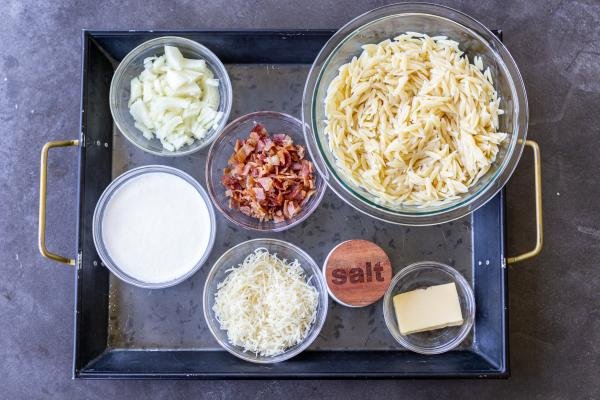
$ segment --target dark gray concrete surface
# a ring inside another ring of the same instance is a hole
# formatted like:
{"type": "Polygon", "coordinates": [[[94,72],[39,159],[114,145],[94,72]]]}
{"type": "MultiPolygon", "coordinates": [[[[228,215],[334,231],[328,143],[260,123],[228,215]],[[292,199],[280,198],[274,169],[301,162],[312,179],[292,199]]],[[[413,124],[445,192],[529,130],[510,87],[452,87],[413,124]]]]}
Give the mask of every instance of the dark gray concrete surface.
{"type": "MultiPolygon", "coordinates": [[[[71,381],[73,284],[73,269],[43,259],[36,250],[39,150],[45,141],[77,137],[79,118],[81,28],[125,29],[337,27],[353,17],[383,3],[372,1],[281,2],[277,1],[89,1],[31,1],[5,0],[0,3],[0,172],[0,399],[72,398],[91,399],[122,398],[336,398],[354,399],[377,398],[514,398],[577,399],[600,398],[600,215],[598,211],[600,162],[600,3],[596,1],[446,1],[442,2],[471,14],[491,28],[503,28],[505,42],[519,64],[527,86],[531,113],[529,137],[538,141],[542,149],[546,248],[538,258],[509,267],[510,309],[511,378],[503,381],[237,381],[71,381]]],[[[65,255],[74,253],[76,163],[74,149],[54,153],[50,159],[49,224],[49,247],[65,255]]],[[[508,249],[511,254],[527,249],[534,240],[531,155],[526,154],[508,188],[508,249]]]]}

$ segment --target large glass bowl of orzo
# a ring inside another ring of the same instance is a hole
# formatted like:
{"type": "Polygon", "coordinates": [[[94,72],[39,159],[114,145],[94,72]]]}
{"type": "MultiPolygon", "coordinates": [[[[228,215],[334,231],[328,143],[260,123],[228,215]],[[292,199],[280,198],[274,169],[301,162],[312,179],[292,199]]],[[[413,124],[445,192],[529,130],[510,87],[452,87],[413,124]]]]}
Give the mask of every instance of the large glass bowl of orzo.
{"type": "Polygon", "coordinates": [[[342,27],[324,46],[311,68],[304,91],[302,115],[306,126],[306,143],[316,167],[331,189],[348,204],[373,217],[387,222],[408,225],[428,225],[444,223],[467,215],[490,200],[508,181],[520,158],[527,132],[528,108],[525,87],[515,61],[497,36],[476,20],[458,11],[442,6],[420,3],[405,3],[385,6],[363,14],[342,27]]]}

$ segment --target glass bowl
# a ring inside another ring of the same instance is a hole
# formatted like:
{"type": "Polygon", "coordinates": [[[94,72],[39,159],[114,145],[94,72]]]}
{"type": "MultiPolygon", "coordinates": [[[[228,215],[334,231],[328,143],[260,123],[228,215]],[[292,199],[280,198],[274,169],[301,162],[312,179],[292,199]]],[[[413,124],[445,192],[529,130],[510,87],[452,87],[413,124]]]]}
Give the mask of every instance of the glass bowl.
{"type": "MultiPolygon", "coordinates": [[[[209,151],[205,169],[208,191],[217,209],[230,221],[235,224],[251,230],[267,232],[280,232],[291,228],[299,224],[311,215],[319,205],[326,190],[326,186],[320,174],[314,171],[316,193],[304,205],[299,213],[292,218],[281,222],[267,221],[261,221],[253,217],[246,215],[237,209],[229,208],[229,199],[225,194],[225,188],[221,182],[221,178],[233,151],[234,145],[237,139],[245,139],[257,123],[262,124],[270,134],[284,133],[289,135],[295,144],[299,144],[305,146],[303,132],[303,125],[301,121],[287,114],[270,111],[260,111],[241,116],[226,126],[214,141],[209,151]]],[[[307,152],[306,157],[311,158],[307,152]]]]}
{"type": "Polygon", "coordinates": [[[224,66],[212,51],[197,42],[185,38],[170,36],[166,36],[150,40],[138,46],[125,56],[116,69],[111,82],[109,98],[110,108],[113,119],[119,130],[127,139],[137,147],[151,154],[162,156],[181,156],[193,153],[209,145],[220,130],[226,125],[232,106],[232,88],[229,76],[224,66]],[[164,45],[177,46],[185,58],[201,59],[205,60],[209,69],[214,73],[215,78],[219,80],[219,90],[220,100],[218,109],[223,115],[217,126],[209,130],[204,138],[200,140],[196,139],[192,144],[186,145],[175,151],[165,150],[158,138],[148,139],[143,136],[142,132],[134,126],[135,121],[129,112],[128,102],[130,97],[130,83],[133,78],[138,76],[144,69],[143,60],[148,57],[164,54],[164,45]]]}
{"type": "Polygon", "coordinates": [[[424,261],[409,265],[397,273],[393,278],[383,300],[383,312],[386,325],[391,334],[399,344],[408,349],[421,354],[438,354],[446,352],[458,346],[467,336],[473,325],[475,317],[475,301],[473,292],[469,284],[461,274],[450,266],[435,261],[424,261]],[[398,326],[393,303],[393,297],[398,294],[418,289],[452,282],[456,284],[463,320],[463,325],[405,335],[401,334],[398,326]]]}
{"type": "Polygon", "coordinates": [[[263,238],[250,240],[239,244],[228,250],[215,262],[206,279],[203,294],[203,309],[206,322],[213,336],[224,349],[234,355],[246,361],[263,364],[280,362],[292,358],[306,349],[316,338],[320,332],[325,321],[328,307],[328,295],[325,282],[318,266],[312,258],[303,250],[292,244],[281,240],[263,238]],[[317,290],[319,297],[319,302],[315,321],[312,325],[309,333],[303,342],[289,348],[283,353],[275,356],[267,357],[248,352],[244,352],[242,348],[229,343],[226,330],[222,330],[213,310],[214,301],[218,284],[224,281],[231,268],[243,262],[244,258],[258,248],[265,248],[271,253],[277,253],[278,257],[290,260],[298,260],[306,275],[306,279],[310,281],[317,290]]]}
{"type": "Polygon", "coordinates": [[[161,165],[149,165],[132,169],[124,173],[111,182],[101,195],[95,208],[93,218],[93,238],[96,249],[100,258],[106,267],[117,277],[123,281],[138,287],[150,289],[160,289],[170,287],[179,284],[196,273],[203,265],[210,255],[214,243],[217,228],[215,214],[209,198],[206,192],[203,188],[194,178],[182,171],[175,168],[161,165]],[[153,173],[157,172],[168,173],[180,177],[196,189],[206,204],[212,228],[210,234],[206,250],[202,256],[193,267],[180,276],[172,280],[161,282],[147,282],[139,280],[123,271],[114,261],[111,257],[104,242],[102,232],[102,226],[103,216],[107,206],[114,194],[129,181],[144,174],[153,173]]]}
{"type": "Polygon", "coordinates": [[[360,211],[383,221],[407,225],[428,225],[444,223],[461,217],[475,210],[487,202],[505,185],[515,168],[521,155],[527,131],[528,117],[528,106],[525,88],[519,71],[511,55],[498,38],[478,21],[460,12],[447,7],[423,3],[402,3],[377,8],[354,19],[341,28],[326,44],[318,55],[309,73],[303,94],[302,116],[307,128],[305,133],[307,146],[316,166],[330,188],[343,200],[360,211]],[[481,56],[485,66],[489,66],[500,101],[500,106],[506,113],[500,116],[499,130],[508,133],[509,137],[501,147],[496,160],[488,172],[460,199],[434,206],[395,205],[384,203],[375,196],[343,177],[338,170],[325,133],[325,109],[324,102],[329,84],[338,75],[338,68],[362,52],[361,45],[377,43],[408,31],[425,33],[431,36],[444,35],[460,43],[460,47],[472,61],[475,55],[481,56]]]}

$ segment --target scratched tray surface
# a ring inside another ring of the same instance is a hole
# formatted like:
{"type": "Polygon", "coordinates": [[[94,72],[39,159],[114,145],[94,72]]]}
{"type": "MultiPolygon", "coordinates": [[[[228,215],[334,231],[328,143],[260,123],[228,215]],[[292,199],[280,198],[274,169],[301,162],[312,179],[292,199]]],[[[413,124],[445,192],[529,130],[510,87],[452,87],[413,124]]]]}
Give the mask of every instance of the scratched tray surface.
{"type": "Polygon", "coordinates": [[[273,365],[257,365],[239,360],[218,347],[204,324],[201,300],[204,281],[211,264],[226,250],[237,243],[256,237],[254,233],[238,229],[219,217],[215,248],[205,267],[187,281],[172,288],[154,291],[135,288],[117,281],[100,263],[92,238],[92,215],[98,199],[113,177],[139,165],[168,164],[186,171],[204,184],[204,163],[206,151],[182,158],[162,158],[149,155],[130,145],[114,127],[108,104],[110,82],[118,62],[134,47],[151,38],[168,35],[184,36],[207,45],[224,61],[232,78],[235,96],[232,117],[262,109],[283,111],[298,116],[301,108],[301,94],[309,66],[334,31],[291,30],[287,31],[83,32],[83,70],[81,136],[79,159],[79,200],[75,305],[73,376],[77,378],[201,378],[274,379],[321,378],[504,377],[508,375],[506,314],[507,306],[506,271],[504,267],[504,199],[501,192],[470,217],[437,227],[407,228],[376,221],[353,210],[331,193],[327,193],[320,207],[307,221],[287,232],[265,236],[277,237],[295,243],[309,252],[321,264],[330,249],[343,240],[361,238],[373,240],[388,252],[395,271],[415,261],[429,259],[450,263],[465,276],[474,288],[477,310],[474,330],[458,350],[432,357],[405,351],[393,341],[384,324],[380,303],[361,309],[351,309],[330,302],[328,317],[320,336],[308,350],[286,362],[273,365]]]}
{"type": "MultiPolygon", "coordinates": [[[[388,254],[395,272],[413,262],[429,259],[448,263],[461,272],[472,285],[474,275],[472,217],[467,217],[451,223],[432,227],[404,227],[383,223],[359,213],[328,191],[317,211],[302,224],[286,232],[274,234],[257,234],[234,226],[217,213],[217,235],[211,256],[201,270],[188,280],[174,287],[161,290],[140,289],[124,283],[111,275],[109,290],[108,347],[113,349],[204,350],[216,350],[220,349],[204,322],[202,307],[202,290],[209,269],[220,255],[235,244],[256,237],[276,237],[293,243],[304,249],[321,265],[329,251],[341,241],[359,238],[371,240],[381,246],[388,254]]],[[[233,107],[230,119],[256,110],[269,110],[282,111],[295,116],[300,115],[303,87],[309,68],[308,64],[227,64],[227,68],[233,84],[233,107]]],[[[383,318],[381,301],[364,308],[354,309],[342,306],[330,300],[327,319],[321,334],[308,350],[403,350],[388,332],[383,318]]],[[[182,169],[194,177],[205,187],[204,171],[207,149],[187,157],[168,158],[149,155],[134,147],[113,126],[113,178],[134,167],[150,164],[166,164],[182,169]]],[[[474,349],[476,336],[473,331],[458,349],[474,349]]]]}

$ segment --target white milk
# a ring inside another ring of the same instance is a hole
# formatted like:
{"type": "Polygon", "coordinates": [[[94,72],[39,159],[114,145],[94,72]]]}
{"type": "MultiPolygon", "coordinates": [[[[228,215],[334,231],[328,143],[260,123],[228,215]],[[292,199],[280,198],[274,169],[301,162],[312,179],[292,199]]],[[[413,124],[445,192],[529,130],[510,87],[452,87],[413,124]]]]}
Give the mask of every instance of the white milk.
{"type": "Polygon", "coordinates": [[[157,283],[171,281],[189,272],[205,253],[209,243],[210,234],[212,229],[207,204],[195,188],[182,178],[168,173],[154,172],[141,175],[131,179],[116,191],[106,206],[102,222],[102,238],[108,253],[116,265],[125,273],[138,280],[148,283],[157,283]]]}

